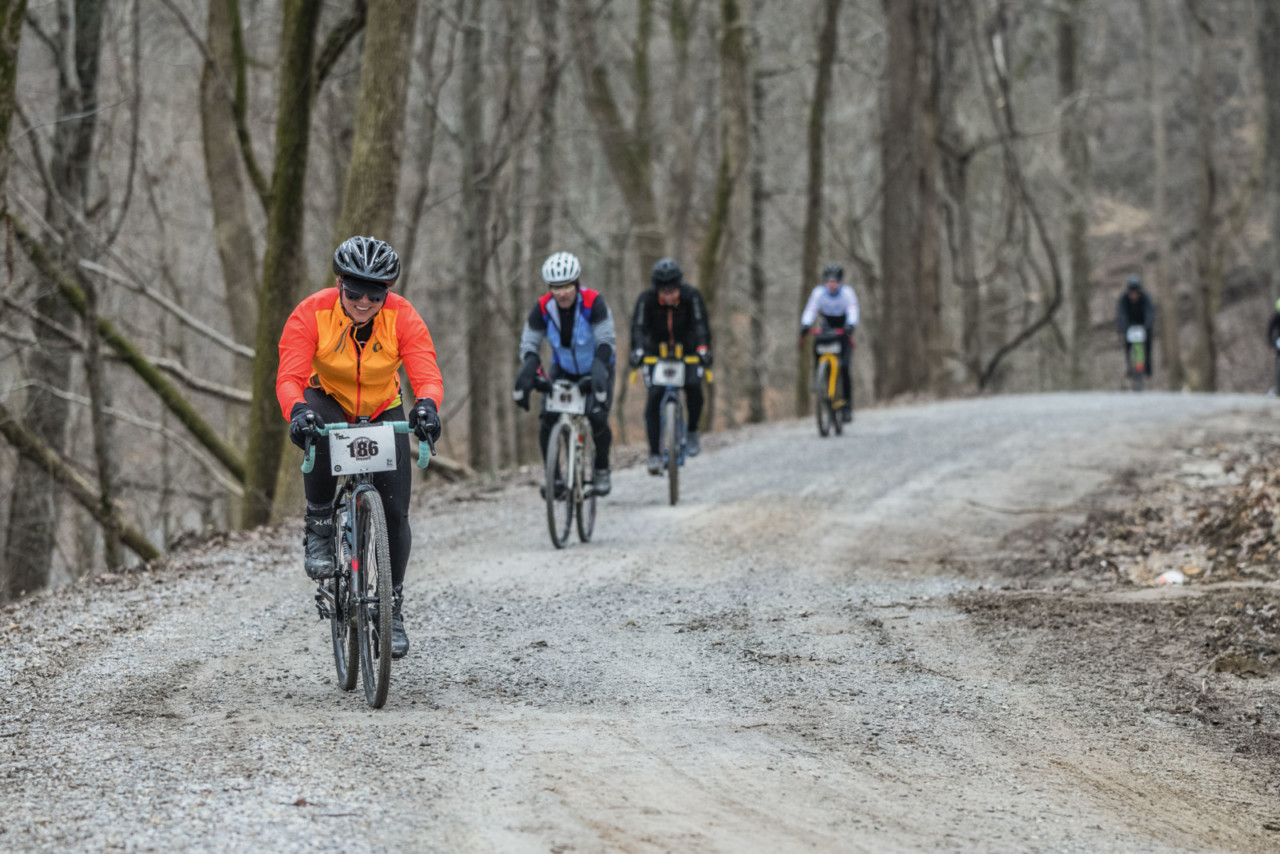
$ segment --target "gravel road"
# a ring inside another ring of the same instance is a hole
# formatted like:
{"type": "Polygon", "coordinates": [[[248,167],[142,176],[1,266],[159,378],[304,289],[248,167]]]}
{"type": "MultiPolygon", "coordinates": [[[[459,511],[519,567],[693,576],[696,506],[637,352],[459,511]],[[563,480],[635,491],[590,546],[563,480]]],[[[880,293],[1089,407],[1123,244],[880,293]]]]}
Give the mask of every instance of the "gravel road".
{"type": "Polygon", "coordinates": [[[1280,842],[1275,769],[1242,761],[1224,741],[1100,678],[1069,645],[1046,651],[1035,634],[979,632],[958,601],[980,587],[1032,584],[1000,568],[1012,533],[1029,525],[1069,525],[1123,468],[1156,461],[1165,446],[1215,422],[1272,418],[1276,404],[1258,397],[1088,394],[990,398],[862,412],[843,438],[819,439],[811,421],[785,422],[707,438],[705,453],[684,469],[681,506],[667,507],[664,484],[638,467],[614,472],[614,495],[602,501],[594,542],[553,550],[532,476],[420,491],[405,610],[413,651],[395,666],[388,706],[376,712],[334,685],[326,624],[318,621],[300,562],[300,525],[239,535],[181,553],[152,571],[102,579],[21,602],[0,613],[0,850],[676,851],[818,850],[1274,851],[1280,842]]]}

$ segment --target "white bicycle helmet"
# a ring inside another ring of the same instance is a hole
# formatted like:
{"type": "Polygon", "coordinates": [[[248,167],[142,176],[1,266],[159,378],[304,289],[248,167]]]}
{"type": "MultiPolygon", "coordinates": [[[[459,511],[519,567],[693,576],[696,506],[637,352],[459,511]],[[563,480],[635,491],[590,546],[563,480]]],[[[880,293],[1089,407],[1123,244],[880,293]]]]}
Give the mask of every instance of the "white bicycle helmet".
{"type": "Polygon", "coordinates": [[[558,285],[576,282],[580,278],[581,266],[576,256],[568,252],[561,252],[555,253],[548,257],[542,266],[541,273],[544,282],[548,285],[558,285]]]}

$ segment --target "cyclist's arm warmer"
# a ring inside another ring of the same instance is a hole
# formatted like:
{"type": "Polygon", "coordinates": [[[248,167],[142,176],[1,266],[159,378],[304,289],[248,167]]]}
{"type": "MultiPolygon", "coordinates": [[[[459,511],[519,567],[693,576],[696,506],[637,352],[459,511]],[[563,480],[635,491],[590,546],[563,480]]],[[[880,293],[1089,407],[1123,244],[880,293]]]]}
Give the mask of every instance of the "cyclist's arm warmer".
{"type": "Polygon", "coordinates": [[[813,290],[803,311],[801,321],[802,326],[807,327],[811,326],[815,321],[817,317],[818,303],[821,293],[825,289],[821,284],[813,290]]]}
{"type": "Polygon", "coordinates": [[[689,287],[693,318],[693,331],[695,343],[695,347],[705,346],[710,348],[711,342],[711,336],[705,303],[699,291],[694,288],[689,287]]]}
{"type": "Polygon", "coordinates": [[[431,398],[439,412],[443,402],[443,384],[432,339],[427,326],[415,309],[406,300],[396,315],[396,332],[401,359],[416,399],[431,398]]]}
{"type": "Polygon", "coordinates": [[[276,382],[276,393],[284,418],[289,421],[294,404],[306,401],[303,394],[312,373],[312,364],[318,341],[318,328],[314,310],[309,304],[312,300],[306,300],[294,309],[287,320],[279,342],[279,363],[276,382]]]}
{"type": "Polygon", "coordinates": [[[859,321],[860,316],[859,305],[856,293],[850,285],[847,284],[842,287],[847,293],[846,295],[848,303],[846,313],[848,326],[856,327],[859,321]]]}
{"type": "Polygon", "coordinates": [[[541,343],[546,334],[546,323],[539,308],[536,303],[526,320],[521,337],[519,354],[522,362],[529,354],[538,356],[541,343]]]}

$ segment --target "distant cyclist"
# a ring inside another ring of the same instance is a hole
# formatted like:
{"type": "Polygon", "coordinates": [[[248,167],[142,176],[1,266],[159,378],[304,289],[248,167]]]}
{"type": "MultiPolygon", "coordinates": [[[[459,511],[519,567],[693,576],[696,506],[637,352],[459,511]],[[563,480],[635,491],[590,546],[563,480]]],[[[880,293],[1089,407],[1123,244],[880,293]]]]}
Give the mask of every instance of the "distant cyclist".
{"type": "MultiPolygon", "coordinates": [[[[340,244],[333,255],[334,288],[326,287],[303,300],[288,316],[279,344],[280,357],[276,385],[278,401],[290,423],[290,439],[301,448],[327,422],[354,422],[359,415],[376,422],[405,420],[398,372],[403,365],[416,398],[408,412],[408,422],[421,441],[437,441],[442,430],[438,410],[442,400],[443,386],[432,338],[422,318],[407,299],[389,291],[401,272],[399,257],[389,244],[375,238],[354,236],[340,244]]],[[[396,470],[376,473],[371,480],[384,502],[393,587],[392,658],[405,656],[409,647],[402,616],[402,590],[412,542],[408,516],[411,480],[408,436],[396,435],[396,470]]],[[[316,466],[303,477],[307,505],[305,521],[305,569],[311,579],[329,578],[335,567],[332,508],[338,482],[330,467],[328,443],[316,441],[316,466]]]]}
{"type": "MultiPolygon", "coordinates": [[[[577,257],[567,252],[557,252],[547,258],[540,271],[549,291],[538,299],[527,318],[520,341],[520,356],[523,363],[515,384],[515,401],[527,411],[530,393],[541,370],[539,347],[544,338],[551,344],[552,359],[549,380],[566,379],[577,382],[589,380],[593,402],[586,415],[592,425],[595,451],[593,489],[595,495],[604,496],[610,493],[610,453],[612,434],[608,421],[613,395],[616,334],[613,316],[602,295],[580,285],[581,266],[577,257]]],[[[551,431],[559,416],[545,411],[540,414],[540,447],[544,461],[551,431]]]]}
{"type": "Polygon", "coordinates": [[[1142,286],[1141,278],[1134,273],[1128,277],[1125,290],[1118,299],[1116,309],[1116,330],[1125,349],[1127,366],[1132,345],[1127,338],[1129,328],[1137,326],[1144,328],[1145,354],[1143,372],[1147,377],[1151,376],[1153,367],[1152,348],[1155,315],[1151,299],[1142,286]]]}
{"type": "MultiPolygon", "coordinates": [[[[632,316],[630,365],[640,367],[644,357],[658,355],[660,345],[665,344],[667,354],[674,359],[677,344],[685,356],[698,356],[701,362],[697,369],[687,371],[684,389],[687,408],[686,452],[692,457],[700,453],[700,436],[698,426],[704,402],[701,384],[703,370],[712,364],[711,337],[705,304],[698,290],[684,281],[681,268],[672,258],[662,258],[651,270],[651,286],[640,294],[632,316]]],[[[649,474],[661,474],[662,462],[659,452],[660,408],[665,388],[650,385],[645,412],[645,422],[650,454],[647,463],[649,474]]]]}
{"type": "Polygon", "coordinates": [[[802,345],[811,327],[820,322],[822,329],[841,332],[839,361],[842,398],[845,402],[841,410],[841,417],[844,422],[852,421],[852,394],[849,362],[852,349],[854,345],[853,336],[860,318],[858,299],[851,285],[843,283],[844,269],[839,263],[828,263],[823,270],[823,282],[813,289],[802,313],[800,338],[802,345]]]}

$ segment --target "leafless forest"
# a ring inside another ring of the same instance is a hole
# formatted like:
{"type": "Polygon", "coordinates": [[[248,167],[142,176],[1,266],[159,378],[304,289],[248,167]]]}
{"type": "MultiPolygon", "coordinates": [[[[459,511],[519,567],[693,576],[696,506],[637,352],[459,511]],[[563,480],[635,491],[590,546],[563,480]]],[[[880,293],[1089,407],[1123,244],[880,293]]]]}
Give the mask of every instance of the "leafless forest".
{"type": "MultiPolygon", "coordinates": [[[[0,166],[6,232],[0,331],[0,600],[100,569],[148,559],[191,532],[264,523],[299,508],[297,463],[273,394],[277,337],[291,306],[327,281],[336,241],[358,232],[390,239],[406,263],[400,287],[431,326],[446,384],[442,451],[454,471],[489,472],[536,458],[535,420],[510,404],[519,328],[538,290],[540,260],[559,248],[579,254],[586,283],[605,293],[623,330],[653,260],[672,254],[707,298],[716,341],[715,430],[808,412],[807,353],[797,348],[798,310],[826,260],[843,262],[864,306],[855,366],[858,403],[900,397],[1117,387],[1123,370],[1111,317],[1125,275],[1140,272],[1159,309],[1156,386],[1265,391],[1273,368],[1263,332],[1280,284],[1280,185],[1280,10],[1269,0],[456,0],[402,4],[393,0],[0,0],[0,128],[10,141],[0,166]]],[[[626,442],[642,436],[638,397],[620,370],[616,428],[626,442]]]]}

